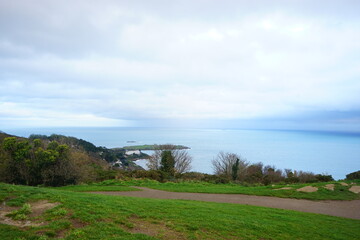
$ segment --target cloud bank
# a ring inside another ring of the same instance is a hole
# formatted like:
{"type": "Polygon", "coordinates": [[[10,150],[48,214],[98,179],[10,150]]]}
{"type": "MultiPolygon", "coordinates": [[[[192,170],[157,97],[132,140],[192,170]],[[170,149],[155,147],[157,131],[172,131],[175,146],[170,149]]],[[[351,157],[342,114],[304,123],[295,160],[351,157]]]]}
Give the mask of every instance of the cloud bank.
{"type": "Polygon", "coordinates": [[[292,128],[301,128],[301,122],[306,118],[312,129],[326,125],[330,128],[347,128],[360,131],[360,20],[360,5],[358,1],[291,1],[215,1],[145,1],[10,1],[0,0],[0,125],[9,127],[30,126],[134,126],[186,122],[211,123],[232,123],[230,127],[243,127],[245,122],[258,121],[260,129],[265,121],[292,122],[292,128]]]}

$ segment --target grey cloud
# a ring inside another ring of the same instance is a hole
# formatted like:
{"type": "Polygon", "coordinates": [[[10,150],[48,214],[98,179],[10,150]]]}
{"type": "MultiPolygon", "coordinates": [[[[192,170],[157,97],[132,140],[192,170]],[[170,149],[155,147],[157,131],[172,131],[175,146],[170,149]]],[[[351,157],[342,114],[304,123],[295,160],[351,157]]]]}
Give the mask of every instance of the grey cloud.
{"type": "Polygon", "coordinates": [[[317,112],[335,111],[356,112],[360,107],[359,103],[360,35],[358,31],[360,24],[358,1],[348,1],[347,5],[339,1],[220,1],[122,1],[0,1],[0,110],[2,119],[28,117],[39,119],[49,116],[62,116],[67,125],[79,113],[79,120],[89,115],[98,125],[102,122],[116,124],[116,119],[199,119],[224,119],[235,122],[240,119],[289,118],[317,112]],[[55,114],[57,108],[62,114],[55,114]]]}

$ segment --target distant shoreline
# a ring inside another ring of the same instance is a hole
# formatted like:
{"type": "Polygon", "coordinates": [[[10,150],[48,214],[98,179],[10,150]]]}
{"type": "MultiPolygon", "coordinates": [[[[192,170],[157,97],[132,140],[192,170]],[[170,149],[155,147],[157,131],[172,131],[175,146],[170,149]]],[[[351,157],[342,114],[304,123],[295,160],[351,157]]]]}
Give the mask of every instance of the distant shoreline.
{"type": "MultiPolygon", "coordinates": [[[[151,144],[153,145],[142,145],[126,146],[122,147],[122,149],[129,150],[165,150],[161,147],[165,145],[151,144]]],[[[181,145],[172,145],[173,148],[179,150],[190,149],[189,147],[181,145]]],[[[115,148],[113,149],[117,149],[119,148],[115,148]]]]}

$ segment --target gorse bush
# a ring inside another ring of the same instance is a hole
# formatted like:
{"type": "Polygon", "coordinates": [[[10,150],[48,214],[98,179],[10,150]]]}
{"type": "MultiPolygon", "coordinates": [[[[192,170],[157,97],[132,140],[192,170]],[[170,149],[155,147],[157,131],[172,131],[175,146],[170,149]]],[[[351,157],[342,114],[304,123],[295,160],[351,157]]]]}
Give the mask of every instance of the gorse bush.
{"type": "Polygon", "coordinates": [[[88,154],[69,147],[68,145],[59,143],[55,141],[48,141],[37,139],[30,140],[13,137],[6,137],[0,145],[0,181],[17,184],[30,185],[62,186],[72,184],[76,184],[80,182],[88,182],[100,180],[104,180],[110,178],[114,178],[115,174],[111,175],[111,171],[106,171],[109,165],[103,160],[93,157],[88,154]]]}

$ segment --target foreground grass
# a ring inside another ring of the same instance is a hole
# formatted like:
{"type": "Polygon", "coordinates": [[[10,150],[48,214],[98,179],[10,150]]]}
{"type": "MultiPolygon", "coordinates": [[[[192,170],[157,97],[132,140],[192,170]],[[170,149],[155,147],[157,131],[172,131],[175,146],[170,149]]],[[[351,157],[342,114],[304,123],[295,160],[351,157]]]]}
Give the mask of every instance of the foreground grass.
{"type": "Polygon", "coordinates": [[[360,221],[323,215],[284,210],[242,205],[176,200],[164,200],[98,195],[93,194],[50,189],[0,184],[0,200],[6,201],[7,205],[20,206],[27,202],[43,199],[62,203],[54,209],[47,212],[37,221],[45,221],[47,225],[35,227],[20,228],[0,224],[0,239],[50,239],[54,238],[73,239],[348,239],[360,239],[360,221]],[[146,235],[142,233],[150,234],[154,236],[146,235]]]}
{"type": "Polygon", "coordinates": [[[21,228],[0,224],[0,239],[49,239],[58,237],[66,239],[360,239],[360,221],[323,215],[284,210],[242,205],[178,200],[169,200],[147,199],[113,196],[97,195],[50,189],[0,184],[0,197],[9,205],[21,206],[26,202],[44,199],[62,203],[53,210],[49,211],[37,221],[47,221],[45,226],[21,228]],[[143,232],[149,234],[149,228],[154,231],[153,237],[140,233],[143,232]],[[148,230],[140,229],[145,225],[148,230]],[[132,230],[139,233],[130,233],[132,230]]]}
{"type": "Polygon", "coordinates": [[[192,182],[188,181],[182,182],[170,182],[162,183],[152,180],[141,180],[131,179],[126,181],[114,180],[108,180],[103,182],[86,185],[68,186],[60,188],[61,189],[75,191],[131,191],[137,189],[131,188],[125,188],[131,186],[141,186],[161,190],[177,192],[209,193],[240,194],[266,196],[270,196],[286,198],[306,199],[313,200],[351,200],[360,199],[360,194],[356,194],[348,190],[350,186],[343,186],[338,182],[303,184],[282,185],[268,186],[245,186],[237,184],[214,184],[206,182],[192,182]],[[295,190],[305,186],[313,186],[318,187],[318,191],[310,193],[306,192],[300,192],[295,190]],[[334,192],[323,187],[328,184],[335,184],[334,192]],[[290,187],[292,189],[284,190],[279,188],[290,187]]]}

